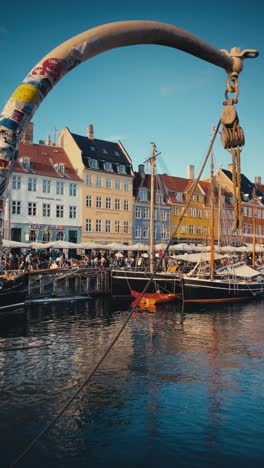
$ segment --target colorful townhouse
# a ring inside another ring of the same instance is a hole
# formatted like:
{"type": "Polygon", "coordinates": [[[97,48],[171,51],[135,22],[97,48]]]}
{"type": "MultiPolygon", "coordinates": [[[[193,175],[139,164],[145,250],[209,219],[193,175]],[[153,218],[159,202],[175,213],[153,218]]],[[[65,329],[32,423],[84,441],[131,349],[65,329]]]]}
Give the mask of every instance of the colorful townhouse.
{"type": "Polygon", "coordinates": [[[38,144],[33,144],[33,128],[32,123],[27,130],[24,138],[19,148],[19,153],[9,183],[5,211],[4,238],[22,242],[45,242],[59,240],[63,240],[77,243],[81,241],[81,213],[80,198],[82,181],[76,172],[63,148],[54,145],[38,144]]]}
{"type": "MultiPolygon", "coordinates": [[[[233,241],[240,243],[247,243],[252,244],[255,236],[255,242],[260,244],[264,243],[264,192],[260,177],[256,177],[255,183],[251,182],[244,174],[241,174],[241,194],[242,222],[242,226],[237,232],[233,233],[233,241]]],[[[232,164],[229,164],[228,170],[222,169],[218,169],[215,176],[216,182],[218,186],[231,192],[233,191],[232,172],[232,164]]],[[[232,214],[232,220],[233,218],[233,212],[232,214]]]]}
{"type": "Polygon", "coordinates": [[[63,147],[78,175],[83,181],[81,197],[82,219],[82,242],[95,241],[104,244],[115,242],[131,244],[132,240],[133,210],[133,179],[134,175],[131,158],[120,141],[112,142],[95,138],[93,125],[88,125],[86,136],[73,133],[67,128],[62,129],[58,137],[57,145],[63,147]]]}
{"type": "MultiPolygon", "coordinates": [[[[135,174],[133,185],[134,202],[133,217],[133,230],[132,239],[133,243],[138,243],[149,244],[151,232],[150,227],[150,200],[151,178],[150,174],[146,173],[144,164],[138,165],[138,170],[135,174]]],[[[160,184],[160,180],[157,174],[154,178],[154,224],[153,228],[154,236],[154,243],[156,244],[169,242],[170,237],[170,208],[166,203],[162,186],[160,184]]]]}

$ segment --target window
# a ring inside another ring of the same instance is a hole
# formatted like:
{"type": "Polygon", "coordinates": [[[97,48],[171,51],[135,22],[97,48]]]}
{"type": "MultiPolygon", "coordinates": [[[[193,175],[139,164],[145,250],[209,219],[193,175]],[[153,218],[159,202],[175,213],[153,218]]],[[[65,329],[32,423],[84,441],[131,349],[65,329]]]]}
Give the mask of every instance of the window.
{"type": "Polygon", "coordinates": [[[148,191],[144,189],[145,190],[140,190],[139,195],[139,200],[142,201],[148,201],[148,191]]]}
{"type": "Polygon", "coordinates": [[[23,166],[25,170],[30,171],[31,166],[31,162],[30,158],[25,156],[24,158],[23,156],[22,166],[23,166]]]}
{"type": "Polygon", "coordinates": [[[105,223],[105,231],[106,233],[110,233],[111,231],[111,222],[110,220],[106,220],[105,223]]]}
{"type": "Polygon", "coordinates": [[[59,218],[63,218],[64,214],[64,206],[62,205],[56,205],[56,217],[59,218]]]}
{"type": "Polygon", "coordinates": [[[106,180],[106,188],[111,189],[112,185],[112,179],[109,177],[107,177],[106,180]]]}
{"type": "Polygon", "coordinates": [[[149,239],[149,228],[147,227],[143,227],[143,239],[149,239]]]}
{"type": "Polygon", "coordinates": [[[101,232],[101,220],[97,219],[96,220],[96,232],[101,232]]]}
{"type": "Polygon", "coordinates": [[[247,232],[247,224],[244,223],[243,226],[243,233],[246,234],[247,232]]]}
{"type": "Polygon", "coordinates": [[[183,199],[183,193],[179,192],[176,192],[176,198],[178,201],[182,201],[183,199]]]}
{"type": "Polygon", "coordinates": [[[109,171],[109,172],[112,171],[112,163],[107,161],[107,162],[104,163],[104,170],[109,171]]]}
{"type": "Polygon", "coordinates": [[[58,173],[62,175],[64,175],[65,171],[65,167],[64,163],[58,163],[57,168],[58,173]]]}
{"type": "Polygon", "coordinates": [[[143,219],[149,219],[149,208],[143,208],[143,219]]]}
{"type": "Polygon", "coordinates": [[[126,173],[126,169],[125,165],[121,164],[120,163],[117,167],[119,173],[125,174],[126,173]]]}
{"type": "Polygon", "coordinates": [[[92,223],[91,219],[86,219],[85,226],[86,233],[87,232],[91,232],[92,230],[92,223]]]}
{"type": "Polygon", "coordinates": [[[34,202],[29,202],[28,205],[28,215],[31,216],[36,216],[36,203],[34,202]]]}
{"type": "Polygon", "coordinates": [[[137,239],[140,239],[141,237],[141,228],[142,227],[138,226],[136,228],[136,234],[135,235],[137,239]]]}
{"type": "Polygon", "coordinates": [[[17,190],[21,189],[21,176],[18,176],[14,175],[13,177],[12,175],[12,189],[17,190]]]}
{"type": "Polygon", "coordinates": [[[58,231],[56,234],[56,241],[63,241],[64,239],[64,232],[62,231],[58,231]]]}
{"type": "Polygon", "coordinates": [[[200,225],[197,225],[197,235],[201,235],[202,234],[202,230],[200,225]]]}
{"type": "Polygon", "coordinates": [[[72,196],[76,196],[77,194],[77,184],[73,183],[70,183],[69,188],[69,195],[72,196]]]}
{"type": "Polygon", "coordinates": [[[115,199],[115,210],[120,210],[120,199],[115,199]]]}
{"type": "Polygon", "coordinates": [[[92,197],[91,195],[87,195],[86,198],[86,207],[92,207],[92,197]]]}
{"type": "Polygon", "coordinates": [[[90,159],[90,167],[94,169],[98,169],[98,161],[94,159],[90,159]]]}
{"type": "Polygon", "coordinates": [[[179,208],[178,207],[174,207],[174,212],[173,210],[174,215],[178,216],[179,214],[179,208]]]}
{"type": "Polygon", "coordinates": [[[189,225],[189,234],[192,235],[194,234],[194,226],[193,225],[189,225]]]}
{"type": "Polygon", "coordinates": [[[141,208],[140,207],[136,207],[135,213],[136,219],[141,219],[141,208]]]}
{"type": "Polygon", "coordinates": [[[127,193],[130,189],[130,185],[129,182],[125,182],[124,185],[124,189],[127,193]]]}
{"type": "Polygon", "coordinates": [[[248,216],[251,217],[252,217],[252,208],[250,207],[248,207],[248,216]]]}
{"type": "Polygon", "coordinates": [[[163,202],[163,198],[161,193],[156,193],[155,200],[156,198],[156,203],[161,204],[163,202]]]}
{"type": "Polygon", "coordinates": [[[64,182],[61,182],[57,181],[56,184],[56,194],[59,195],[63,195],[64,193],[64,182]]]}
{"type": "Polygon", "coordinates": [[[162,210],[161,213],[161,218],[163,221],[167,221],[167,211],[166,210],[162,210]]]}
{"type": "Polygon", "coordinates": [[[50,204],[43,203],[42,208],[42,213],[43,217],[50,217],[51,213],[51,211],[50,204]]]}
{"type": "Polygon", "coordinates": [[[11,211],[13,215],[17,215],[21,214],[21,202],[19,201],[13,201],[12,200],[11,211]]]}
{"type": "Polygon", "coordinates": [[[121,186],[121,184],[120,179],[116,179],[115,184],[115,186],[116,190],[120,190],[121,186]]]}
{"type": "Polygon", "coordinates": [[[51,191],[51,181],[46,179],[43,179],[42,184],[42,189],[43,193],[50,193],[51,191]]]}
{"type": "Polygon", "coordinates": [[[35,242],[37,239],[37,231],[35,230],[29,230],[29,242],[35,242]]]}
{"type": "Polygon", "coordinates": [[[92,180],[91,175],[87,175],[86,178],[86,185],[91,186],[92,184],[92,180]]]}
{"type": "Polygon", "coordinates": [[[186,224],[182,224],[181,229],[182,234],[186,234],[187,232],[187,228],[186,224]]]}
{"type": "Polygon", "coordinates": [[[102,200],[101,196],[97,196],[96,199],[96,208],[101,208],[102,206],[102,200]]]}
{"type": "Polygon", "coordinates": [[[124,233],[128,233],[129,231],[129,225],[128,221],[124,221],[123,230],[124,228],[124,233]]]}
{"type": "Polygon", "coordinates": [[[31,178],[31,176],[28,180],[28,191],[36,192],[37,184],[37,179],[35,178],[31,178]]]}
{"type": "Polygon", "coordinates": [[[69,218],[72,219],[76,219],[77,215],[77,207],[75,206],[69,206],[69,218]]]}
{"type": "Polygon", "coordinates": [[[119,233],[120,231],[120,221],[115,221],[115,233],[119,233]]]}
{"type": "Polygon", "coordinates": [[[205,226],[204,229],[204,235],[208,235],[208,226],[205,226]]]}
{"type": "Polygon", "coordinates": [[[198,202],[202,202],[203,198],[202,195],[197,195],[197,200],[198,202]]]}
{"type": "Polygon", "coordinates": [[[202,218],[202,210],[201,209],[197,209],[197,216],[198,218],[202,218]]]}
{"type": "Polygon", "coordinates": [[[96,179],[96,187],[102,187],[102,177],[101,176],[97,176],[96,179]]]}
{"type": "Polygon", "coordinates": [[[111,199],[112,198],[108,197],[106,199],[106,209],[111,209],[111,199]]]}
{"type": "Polygon", "coordinates": [[[126,198],[124,201],[124,211],[128,211],[129,209],[129,202],[126,198]]]}

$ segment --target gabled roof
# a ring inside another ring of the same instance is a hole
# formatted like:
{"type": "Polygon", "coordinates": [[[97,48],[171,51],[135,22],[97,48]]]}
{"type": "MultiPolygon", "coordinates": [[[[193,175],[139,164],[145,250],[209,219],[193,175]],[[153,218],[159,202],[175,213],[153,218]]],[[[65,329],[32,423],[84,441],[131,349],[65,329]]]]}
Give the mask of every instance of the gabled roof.
{"type": "Polygon", "coordinates": [[[82,153],[82,157],[83,163],[85,167],[89,167],[89,159],[92,158],[97,160],[99,165],[99,169],[104,170],[103,163],[108,162],[112,163],[113,172],[118,173],[117,167],[119,163],[126,166],[126,175],[132,175],[133,171],[132,167],[131,160],[126,154],[123,149],[121,144],[98,139],[90,139],[86,136],[83,136],[70,132],[72,137],[77,145],[80,149],[82,153]]]}
{"type": "Polygon", "coordinates": [[[184,192],[189,181],[189,179],[179,177],[164,175],[166,174],[159,175],[159,176],[164,186],[165,187],[166,187],[168,191],[180,192],[184,192]]]}
{"type": "MultiPolygon", "coordinates": [[[[246,193],[249,195],[249,199],[251,199],[253,195],[254,191],[254,189],[257,191],[255,192],[257,197],[262,196],[263,194],[257,186],[253,183],[243,174],[241,174],[241,195],[246,193]]],[[[221,168],[222,171],[230,180],[232,183],[232,172],[228,170],[222,169],[221,168]]]]}
{"type": "Polygon", "coordinates": [[[65,151],[62,147],[53,146],[41,144],[31,144],[21,143],[19,147],[19,152],[17,160],[14,165],[13,171],[23,173],[28,173],[36,175],[40,175],[50,177],[69,179],[77,181],[83,181],[76,173],[65,151]],[[31,162],[30,171],[26,170],[18,160],[23,157],[29,157],[31,162]],[[54,165],[59,163],[63,163],[65,168],[64,175],[58,173],[54,165]]]}

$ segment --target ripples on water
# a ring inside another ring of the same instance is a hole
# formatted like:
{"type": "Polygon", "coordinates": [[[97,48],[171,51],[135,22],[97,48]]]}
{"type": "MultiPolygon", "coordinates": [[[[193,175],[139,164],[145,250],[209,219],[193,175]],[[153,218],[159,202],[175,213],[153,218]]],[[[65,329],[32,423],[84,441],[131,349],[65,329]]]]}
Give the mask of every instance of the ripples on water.
{"type": "MultiPolygon", "coordinates": [[[[263,373],[264,365],[264,306],[263,301],[233,306],[215,306],[210,309],[190,310],[182,313],[180,305],[170,303],[159,307],[151,313],[142,311],[134,313],[127,326],[102,365],[54,426],[37,443],[17,465],[25,467],[123,467],[202,467],[262,467],[264,463],[263,397],[264,391],[263,373]]],[[[129,303],[105,298],[76,303],[35,305],[25,310],[0,318],[0,428],[1,466],[8,466],[54,418],[92,371],[111,343],[127,317],[129,303]]]]}

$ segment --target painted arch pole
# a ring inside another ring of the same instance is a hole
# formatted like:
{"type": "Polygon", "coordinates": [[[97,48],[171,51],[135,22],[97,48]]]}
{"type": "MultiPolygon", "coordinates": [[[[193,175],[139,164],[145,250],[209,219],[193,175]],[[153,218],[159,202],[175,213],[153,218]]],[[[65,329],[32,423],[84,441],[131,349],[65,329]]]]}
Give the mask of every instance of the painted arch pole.
{"type": "Polygon", "coordinates": [[[144,44],[156,44],[174,48],[188,53],[222,68],[229,74],[233,72],[239,73],[242,68],[242,59],[256,57],[259,53],[254,50],[249,50],[240,55],[240,49],[232,49],[231,53],[213,47],[198,37],[189,32],[170,24],[152,21],[142,21],[121,21],[98,26],[71,38],[54,49],[36,64],[23,81],[15,90],[5,106],[0,116],[0,196],[2,196],[7,186],[13,163],[16,157],[20,141],[27,126],[40,104],[55,85],[71,70],[83,62],[105,51],[124,46],[144,44]]]}

